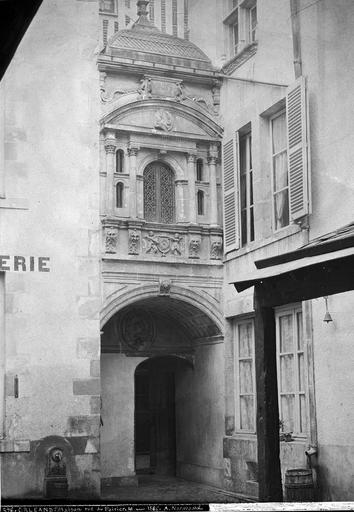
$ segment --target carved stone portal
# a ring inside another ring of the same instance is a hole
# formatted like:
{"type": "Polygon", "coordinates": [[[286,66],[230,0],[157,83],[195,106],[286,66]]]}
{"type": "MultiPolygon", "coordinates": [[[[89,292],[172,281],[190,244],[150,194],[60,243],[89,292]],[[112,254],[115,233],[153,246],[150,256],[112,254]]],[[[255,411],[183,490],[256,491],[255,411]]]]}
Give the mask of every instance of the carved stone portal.
{"type": "Polygon", "coordinates": [[[155,340],[155,325],[151,316],[148,312],[142,309],[133,308],[126,312],[122,317],[119,324],[119,328],[120,336],[124,344],[131,350],[135,352],[148,350],[151,347],[155,340]]]}
{"type": "Polygon", "coordinates": [[[168,254],[174,255],[181,256],[184,250],[184,242],[183,237],[176,233],[172,236],[167,234],[156,234],[151,231],[144,237],[143,242],[144,250],[146,254],[151,254],[160,255],[164,257],[168,254]]]}
{"type": "Polygon", "coordinates": [[[105,252],[108,253],[113,253],[113,254],[117,252],[118,236],[118,229],[114,227],[106,227],[105,230],[105,252]]]}

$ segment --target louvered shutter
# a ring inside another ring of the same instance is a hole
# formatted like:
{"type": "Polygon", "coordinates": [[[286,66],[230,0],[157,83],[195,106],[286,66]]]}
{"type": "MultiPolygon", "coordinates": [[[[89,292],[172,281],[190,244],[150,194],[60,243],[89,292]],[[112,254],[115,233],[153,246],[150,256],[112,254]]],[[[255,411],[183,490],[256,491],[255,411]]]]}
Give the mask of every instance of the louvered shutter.
{"type": "Polygon", "coordinates": [[[286,99],[287,123],[288,154],[289,176],[289,195],[290,217],[292,221],[296,221],[309,213],[310,213],[309,194],[309,167],[307,129],[307,111],[306,96],[305,79],[301,76],[293,85],[288,88],[286,99]]]}
{"type": "Polygon", "coordinates": [[[226,253],[239,247],[239,234],[238,189],[238,133],[236,132],[235,137],[227,141],[223,146],[223,168],[224,220],[224,249],[226,253]]]}

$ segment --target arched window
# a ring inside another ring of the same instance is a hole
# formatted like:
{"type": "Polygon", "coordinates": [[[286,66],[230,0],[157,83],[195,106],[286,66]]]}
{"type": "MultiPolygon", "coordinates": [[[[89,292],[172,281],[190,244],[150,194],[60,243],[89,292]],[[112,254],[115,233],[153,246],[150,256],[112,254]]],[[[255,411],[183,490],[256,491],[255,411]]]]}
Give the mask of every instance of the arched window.
{"type": "Polygon", "coordinates": [[[148,221],[154,222],[169,223],[175,222],[175,192],[174,175],[171,169],[166,165],[160,162],[153,162],[146,167],[144,171],[144,218],[148,221]]]}
{"type": "Polygon", "coordinates": [[[197,181],[203,181],[203,159],[199,158],[196,163],[196,177],[197,181]]]}
{"type": "Polygon", "coordinates": [[[124,192],[124,185],[122,182],[118,182],[116,185],[116,207],[119,208],[123,208],[124,192]]]}
{"type": "Polygon", "coordinates": [[[124,171],[124,152],[122,149],[118,149],[116,152],[116,172],[119,173],[123,173],[124,171]]]}
{"type": "Polygon", "coordinates": [[[204,215],[204,193],[202,190],[198,190],[197,195],[197,209],[198,215],[204,215]]]}

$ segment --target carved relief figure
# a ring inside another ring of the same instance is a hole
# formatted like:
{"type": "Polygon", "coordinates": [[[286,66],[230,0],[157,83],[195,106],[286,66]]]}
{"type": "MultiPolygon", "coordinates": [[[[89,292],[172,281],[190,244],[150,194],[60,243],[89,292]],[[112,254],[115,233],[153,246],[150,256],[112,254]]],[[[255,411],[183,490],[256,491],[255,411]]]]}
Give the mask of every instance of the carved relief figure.
{"type": "Polygon", "coordinates": [[[199,258],[199,253],[201,245],[201,240],[199,239],[191,239],[189,245],[189,257],[192,258],[199,258]]]}
{"type": "Polygon", "coordinates": [[[164,257],[169,253],[173,255],[182,255],[183,247],[183,237],[176,233],[172,236],[167,234],[160,234],[156,235],[151,230],[144,238],[144,244],[145,252],[149,254],[159,254],[164,257]]]}
{"type": "Polygon", "coordinates": [[[150,314],[140,309],[134,309],[126,313],[122,318],[120,322],[120,333],[123,341],[132,351],[141,351],[150,347],[154,341],[155,336],[155,332],[153,320],[150,314]]]}
{"type": "Polygon", "coordinates": [[[137,255],[139,254],[140,238],[140,234],[135,230],[129,232],[129,254],[137,255]]]}
{"type": "Polygon", "coordinates": [[[212,242],[211,247],[210,258],[213,259],[221,259],[223,250],[222,252],[223,247],[222,240],[216,240],[212,242]]]}
{"type": "Polygon", "coordinates": [[[117,229],[113,228],[106,228],[105,233],[105,252],[108,253],[116,253],[117,249],[118,237],[118,233],[117,229]]]}
{"type": "Polygon", "coordinates": [[[140,80],[140,85],[138,89],[138,93],[141,98],[142,99],[151,98],[152,96],[152,85],[151,78],[144,78],[140,80]]]}
{"type": "Polygon", "coordinates": [[[162,110],[158,110],[155,114],[155,122],[154,126],[156,129],[160,129],[166,131],[171,131],[173,128],[173,119],[172,115],[169,111],[160,109],[162,110]]]}
{"type": "Polygon", "coordinates": [[[175,84],[176,88],[175,95],[175,99],[177,102],[181,102],[185,97],[184,91],[184,87],[182,82],[178,82],[175,84]]]}

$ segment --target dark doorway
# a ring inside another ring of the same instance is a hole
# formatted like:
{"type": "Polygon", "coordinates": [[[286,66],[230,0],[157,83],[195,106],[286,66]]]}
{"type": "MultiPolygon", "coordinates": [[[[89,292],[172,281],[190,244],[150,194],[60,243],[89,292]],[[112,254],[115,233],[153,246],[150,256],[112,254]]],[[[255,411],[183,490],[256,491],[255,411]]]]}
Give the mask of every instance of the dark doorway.
{"type": "Polygon", "coordinates": [[[145,361],[138,366],[135,373],[135,468],[137,473],[153,473],[167,475],[176,475],[176,437],[175,414],[175,379],[176,361],[171,357],[160,357],[145,361]]]}

